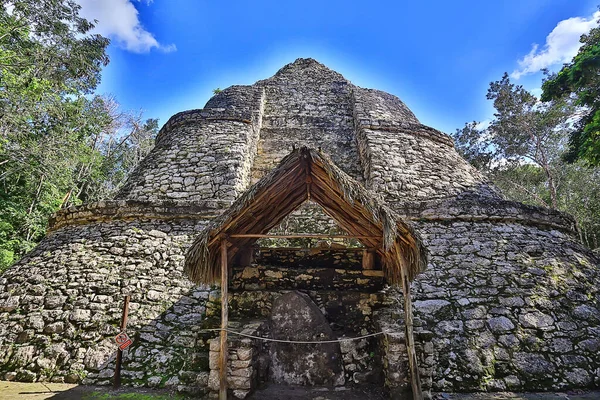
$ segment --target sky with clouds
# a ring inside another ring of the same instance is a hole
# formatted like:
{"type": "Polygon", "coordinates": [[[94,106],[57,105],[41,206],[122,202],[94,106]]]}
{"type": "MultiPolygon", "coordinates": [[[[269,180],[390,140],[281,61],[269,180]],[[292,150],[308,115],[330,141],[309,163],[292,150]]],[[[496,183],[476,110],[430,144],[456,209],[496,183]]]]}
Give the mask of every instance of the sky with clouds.
{"type": "Polygon", "coordinates": [[[81,6],[81,14],[89,20],[96,20],[96,31],[112,40],[109,50],[111,62],[105,69],[98,93],[113,94],[127,110],[144,110],[146,117],[159,117],[161,126],[173,114],[187,109],[202,108],[215,89],[237,84],[250,84],[273,75],[279,68],[299,57],[312,57],[341,73],[357,85],[386,91],[396,95],[406,103],[423,123],[449,133],[471,121],[483,121],[491,117],[493,110],[485,95],[490,81],[499,79],[507,71],[513,80],[537,94],[541,83],[540,68],[556,70],[577,53],[580,35],[595,27],[600,16],[595,0],[505,0],[498,2],[475,0],[424,0],[420,2],[388,1],[354,2],[346,0],[309,0],[284,2],[272,0],[231,0],[224,2],[197,0],[76,0],[81,6]]]}

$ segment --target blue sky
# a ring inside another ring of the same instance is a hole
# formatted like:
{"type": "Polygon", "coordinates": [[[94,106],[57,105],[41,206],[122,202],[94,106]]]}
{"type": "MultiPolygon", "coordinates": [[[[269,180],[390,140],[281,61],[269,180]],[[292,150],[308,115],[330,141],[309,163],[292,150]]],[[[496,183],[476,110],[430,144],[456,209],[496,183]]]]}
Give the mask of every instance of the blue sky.
{"type": "Polygon", "coordinates": [[[126,110],[144,110],[145,117],[158,117],[162,126],[173,113],[188,109],[202,108],[216,87],[224,88],[234,84],[249,84],[272,75],[281,67],[299,57],[312,57],[334,69],[359,86],[384,90],[400,97],[423,123],[449,133],[473,120],[481,121],[491,118],[493,110],[485,95],[490,81],[499,79],[505,71],[513,74],[515,81],[534,91],[540,87],[541,74],[536,72],[545,65],[555,70],[576,53],[579,36],[597,23],[597,0],[513,0],[491,1],[474,0],[412,1],[281,1],[104,0],[78,0],[85,17],[98,20],[97,31],[113,39],[108,52],[112,61],[105,70],[98,92],[114,95],[126,110]]]}

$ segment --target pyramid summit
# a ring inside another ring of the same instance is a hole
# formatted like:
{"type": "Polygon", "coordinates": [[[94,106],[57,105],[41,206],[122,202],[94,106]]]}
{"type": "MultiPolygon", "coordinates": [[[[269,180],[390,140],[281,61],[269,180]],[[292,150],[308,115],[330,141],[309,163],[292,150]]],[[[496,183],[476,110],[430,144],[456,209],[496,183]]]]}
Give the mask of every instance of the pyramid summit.
{"type": "Polygon", "coordinates": [[[52,218],[48,234],[34,250],[0,276],[0,377],[10,380],[110,384],[115,366],[116,343],[124,295],[132,296],[127,331],[134,344],[124,353],[123,384],[170,388],[208,396],[218,388],[218,344],[215,340],[220,314],[220,287],[194,284],[184,272],[188,249],[197,237],[212,238],[211,234],[243,222],[248,234],[284,233],[290,236],[312,234],[361,236],[363,240],[245,240],[231,241],[229,297],[231,328],[264,338],[281,334],[281,311],[289,308],[282,299],[292,297],[320,321],[318,329],[307,324],[299,338],[326,331],[327,337],[347,338],[384,331],[392,334],[331,346],[319,359],[336,360],[330,367],[288,377],[286,362],[307,356],[286,346],[274,353],[262,341],[230,339],[229,385],[235,398],[246,398],[264,382],[357,386],[373,381],[397,397],[409,390],[411,381],[404,327],[403,296],[386,266],[385,232],[399,236],[393,244],[413,239],[428,265],[417,270],[411,285],[414,316],[414,341],[423,391],[542,391],[600,387],[600,260],[578,241],[574,218],[559,212],[507,200],[489,181],[458,154],[450,136],[422,124],[400,99],[382,91],[360,88],[313,59],[300,59],[281,68],[274,76],[249,85],[232,86],[213,96],[202,109],[183,111],[171,117],[158,134],[154,148],[112,199],[61,210],[52,218]],[[299,154],[309,154],[312,162],[304,161],[299,154]],[[296,290],[301,296],[281,296],[296,290]],[[279,320],[272,316],[275,303],[279,320]]]}

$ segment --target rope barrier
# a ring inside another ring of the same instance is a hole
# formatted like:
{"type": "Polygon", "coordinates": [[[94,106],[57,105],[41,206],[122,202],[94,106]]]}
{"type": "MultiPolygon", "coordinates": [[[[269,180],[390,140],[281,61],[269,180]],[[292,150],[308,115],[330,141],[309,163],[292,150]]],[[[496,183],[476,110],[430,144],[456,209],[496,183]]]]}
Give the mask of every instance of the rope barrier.
{"type": "Polygon", "coordinates": [[[207,331],[225,331],[229,333],[250,338],[255,339],[266,341],[283,343],[304,344],[315,344],[338,343],[344,341],[349,341],[360,340],[365,338],[372,337],[389,333],[385,331],[382,331],[369,334],[351,338],[342,338],[333,340],[313,341],[298,341],[277,339],[269,338],[247,334],[240,332],[234,331],[229,329],[217,328],[203,330],[207,331]]]}

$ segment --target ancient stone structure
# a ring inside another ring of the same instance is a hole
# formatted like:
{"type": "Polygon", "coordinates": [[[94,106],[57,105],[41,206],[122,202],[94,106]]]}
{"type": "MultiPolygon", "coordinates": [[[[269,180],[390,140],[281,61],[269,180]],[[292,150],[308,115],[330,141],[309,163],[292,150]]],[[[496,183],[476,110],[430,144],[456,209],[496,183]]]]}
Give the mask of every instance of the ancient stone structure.
{"type": "MultiPolygon", "coordinates": [[[[61,210],[53,219],[47,237],[27,256],[0,276],[0,371],[5,379],[26,381],[41,380],[109,384],[112,377],[123,295],[132,295],[128,331],[135,344],[124,353],[123,384],[173,388],[203,394],[216,388],[218,347],[214,340],[220,308],[218,287],[193,286],[182,272],[187,247],[199,232],[296,146],[320,148],[336,165],[382,199],[419,232],[429,252],[429,268],[413,282],[415,332],[421,379],[425,390],[444,391],[546,390],[600,387],[600,260],[577,241],[574,220],[565,214],[508,201],[458,155],[449,136],[421,124],[398,98],[380,91],[360,88],[312,59],[298,59],[272,77],[249,86],[233,86],[214,96],[203,109],[182,112],[172,117],[159,132],[154,149],[133,174],[114,200],[61,210]]],[[[302,243],[313,247],[307,250],[266,248],[263,241],[248,264],[240,261],[233,268],[230,317],[232,328],[259,336],[272,334],[267,320],[278,297],[295,289],[307,294],[322,312],[336,337],[349,337],[385,329],[386,335],[340,345],[344,385],[378,382],[397,395],[409,387],[401,292],[385,286],[381,268],[363,269],[360,244],[350,249],[324,248],[319,243],[302,243]]],[[[269,380],[268,350],[258,340],[233,337],[230,344],[230,386],[235,396],[243,398],[260,383],[269,380]]],[[[280,226],[279,231],[336,233],[335,223],[310,202],[280,226]]]]}

